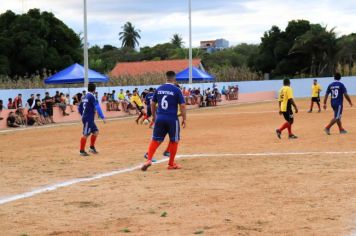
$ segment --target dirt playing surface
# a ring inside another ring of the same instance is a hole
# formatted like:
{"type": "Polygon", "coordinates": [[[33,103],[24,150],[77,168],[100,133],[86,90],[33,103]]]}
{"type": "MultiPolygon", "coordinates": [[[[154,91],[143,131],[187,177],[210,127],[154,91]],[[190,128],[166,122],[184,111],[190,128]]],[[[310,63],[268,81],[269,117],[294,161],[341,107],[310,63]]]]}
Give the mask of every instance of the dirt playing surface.
{"type": "MultiPolygon", "coordinates": [[[[188,128],[183,130],[179,154],[189,155],[177,161],[184,167],[178,171],[167,171],[165,163],[154,165],[145,174],[139,170],[74,185],[0,205],[0,235],[197,235],[350,235],[356,231],[356,110],[347,108],[344,112],[344,125],[350,134],[339,135],[335,126],[330,137],[323,134],[323,128],[332,116],[331,111],[307,114],[309,101],[301,100],[296,102],[302,110],[296,117],[294,133],[299,136],[299,140],[288,140],[285,132],[282,140],[278,140],[274,131],[283,121],[276,111],[277,103],[273,102],[190,111],[188,115],[188,128]],[[245,153],[262,154],[257,156],[239,155],[245,153]],[[292,155],[284,155],[279,153],[295,153],[292,155]],[[191,155],[204,154],[199,158],[191,155]]],[[[37,129],[0,134],[0,199],[30,191],[40,187],[81,177],[86,177],[115,170],[133,167],[143,162],[143,155],[149,143],[151,132],[146,126],[136,126],[131,118],[109,122],[105,125],[98,121],[101,134],[96,145],[101,154],[85,159],[78,156],[79,139],[82,129],[80,124],[42,129],[37,129]]],[[[166,141],[156,154],[159,160],[166,145],[166,141]]]]}

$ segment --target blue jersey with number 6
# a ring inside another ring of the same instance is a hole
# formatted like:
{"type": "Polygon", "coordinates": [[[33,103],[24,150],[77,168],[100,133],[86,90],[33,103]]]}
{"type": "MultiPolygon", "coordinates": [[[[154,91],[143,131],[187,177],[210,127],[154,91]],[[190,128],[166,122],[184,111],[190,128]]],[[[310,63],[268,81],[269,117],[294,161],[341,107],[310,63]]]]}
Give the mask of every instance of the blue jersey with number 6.
{"type": "Polygon", "coordinates": [[[343,100],[344,96],[347,92],[346,88],[343,83],[342,83],[338,81],[335,81],[329,85],[327,90],[326,93],[331,95],[331,105],[334,107],[341,105],[343,105],[343,100]]]}
{"type": "Polygon", "coordinates": [[[152,101],[158,104],[157,115],[157,119],[177,120],[178,116],[177,114],[178,112],[178,105],[186,103],[185,102],[185,100],[181,91],[177,86],[173,84],[168,83],[163,85],[162,85],[158,88],[157,89],[153,96],[152,101]]]}

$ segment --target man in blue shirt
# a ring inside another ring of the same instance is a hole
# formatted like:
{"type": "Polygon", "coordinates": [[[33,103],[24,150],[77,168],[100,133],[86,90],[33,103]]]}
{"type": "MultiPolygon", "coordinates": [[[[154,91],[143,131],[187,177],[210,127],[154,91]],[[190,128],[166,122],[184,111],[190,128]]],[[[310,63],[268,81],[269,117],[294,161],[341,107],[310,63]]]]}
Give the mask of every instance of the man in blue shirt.
{"type": "Polygon", "coordinates": [[[340,73],[336,73],[334,77],[335,81],[328,86],[324,100],[324,108],[326,111],[328,97],[331,93],[331,105],[334,111],[334,117],[330,122],[325,128],[324,130],[328,136],[329,134],[330,136],[330,130],[332,126],[336,123],[337,124],[339,128],[340,134],[345,134],[348,132],[343,128],[341,120],[343,109],[343,102],[344,96],[349,103],[351,107],[352,106],[353,106],[352,102],[348,94],[347,95],[347,90],[343,83],[340,82],[341,78],[341,74],[340,73]]]}
{"type": "MultiPolygon", "coordinates": [[[[153,98],[154,94],[154,90],[155,89],[151,88],[150,87],[149,92],[145,97],[146,110],[147,110],[145,118],[146,119],[149,121],[149,119],[152,115],[151,106],[151,102],[153,98]]],[[[152,122],[150,122],[150,124],[149,128],[153,128],[152,127],[154,123],[152,122]]]]}
{"type": "Polygon", "coordinates": [[[78,110],[82,117],[83,129],[83,135],[81,139],[80,146],[80,156],[89,156],[85,149],[87,139],[91,134],[90,146],[89,151],[94,154],[98,153],[95,147],[95,143],[97,138],[99,134],[99,131],[94,121],[96,112],[98,112],[99,116],[104,120],[105,118],[103,114],[99,104],[94,95],[96,89],[96,85],[92,83],[89,83],[88,88],[88,93],[83,97],[79,106],[78,110]]]}
{"type": "Polygon", "coordinates": [[[174,162],[178,147],[178,143],[180,139],[180,127],[178,117],[178,107],[179,105],[183,119],[181,127],[186,128],[186,111],[185,100],[181,91],[175,84],[176,82],[175,72],[171,71],[166,72],[167,83],[159,87],[154,94],[151,103],[152,121],[155,123],[152,140],[149,147],[147,158],[147,162],[142,166],[141,170],[146,171],[152,164],[152,159],[157,149],[164,140],[165,137],[168,133],[170,140],[170,156],[168,166],[168,170],[180,169],[180,166],[174,162]],[[158,105],[158,108],[155,106],[158,105]]]}

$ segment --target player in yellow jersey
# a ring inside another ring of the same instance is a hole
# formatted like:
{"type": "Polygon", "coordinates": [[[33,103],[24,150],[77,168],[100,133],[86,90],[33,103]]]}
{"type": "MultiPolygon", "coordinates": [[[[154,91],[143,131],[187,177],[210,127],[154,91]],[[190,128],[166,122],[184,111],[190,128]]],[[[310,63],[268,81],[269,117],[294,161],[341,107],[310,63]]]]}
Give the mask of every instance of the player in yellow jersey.
{"type": "Polygon", "coordinates": [[[283,87],[280,89],[279,94],[279,114],[284,116],[284,118],[286,121],[280,128],[276,130],[277,137],[281,140],[281,134],[284,129],[288,129],[289,139],[296,139],[297,137],[292,132],[292,125],[294,122],[294,117],[292,107],[294,107],[295,111],[295,113],[298,113],[298,109],[296,104],[295,103],[293,95],[293,91],[291,87],[290,86],[290,80],[288,79],[284,79],[283,83],[283,87]]]}
{"type": "Polygon", "coordinates": [[[316,79],[315,78],[312,87],[312,94],[310,110],[309,109],[308,113],[312,113],[313,109],[314,102],[315,104],[316,102],[319,109],[318,111],[319,113],[321,112],[320,99],[320,93],[322,90],[320,85],[318,84],[316,79]]]}
{"type": "MultiPolygon", "coordinates": [[[[130,99],[130,103],[139,110],[139,115],[137,119],[136,118],[136,123],[139,124],[141,118],[145,116],[146,114],[144,110],[144,106],[142,101],[139,95],[137,90],[135,90],[134,89],[133,94],[130,99]]],[[[143,120],[142,121],[143,123],[143,120]]]]}

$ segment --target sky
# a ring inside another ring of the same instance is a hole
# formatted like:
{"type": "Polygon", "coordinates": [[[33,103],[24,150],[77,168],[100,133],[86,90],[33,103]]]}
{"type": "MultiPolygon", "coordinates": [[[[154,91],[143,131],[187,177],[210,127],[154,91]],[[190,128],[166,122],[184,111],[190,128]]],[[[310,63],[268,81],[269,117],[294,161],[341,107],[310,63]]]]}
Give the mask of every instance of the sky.
{"type": "MultiPolygon", "coordinates": [[[[289,21],[295,19],[304,19],[314,23],[319,23],[330,28],[336,27],[336,31],[339,36],[356,32],[356,13],[355,0],[344,0],[340,1],[330,0],[192,0],[192,18],[193,46],[198,46],[200,41],[222,38],[229,40],[231,45],[235,45],[239,43],[259,43],[261,36],[274,24],[284,29],[289,21]]],[[[87,0],[88,8],[88,39],[90,46],[110,44],[117,46],[121,45],[118,35],[126,21],[132,22],[141,32],[140,46],[151,46],[169,41],[173,34],[178,33],[183,37],[186,46],[188,46],[189,39],[188,16],[188,0],[87,0]]],[[[63,21],[77,33],[83,32],[83,0],[0,0],[0,13],[11,10],[17,13],[22,13],[32,8],[38,8],[44,11],[54,12],[55,16],[63,21]]]]}

